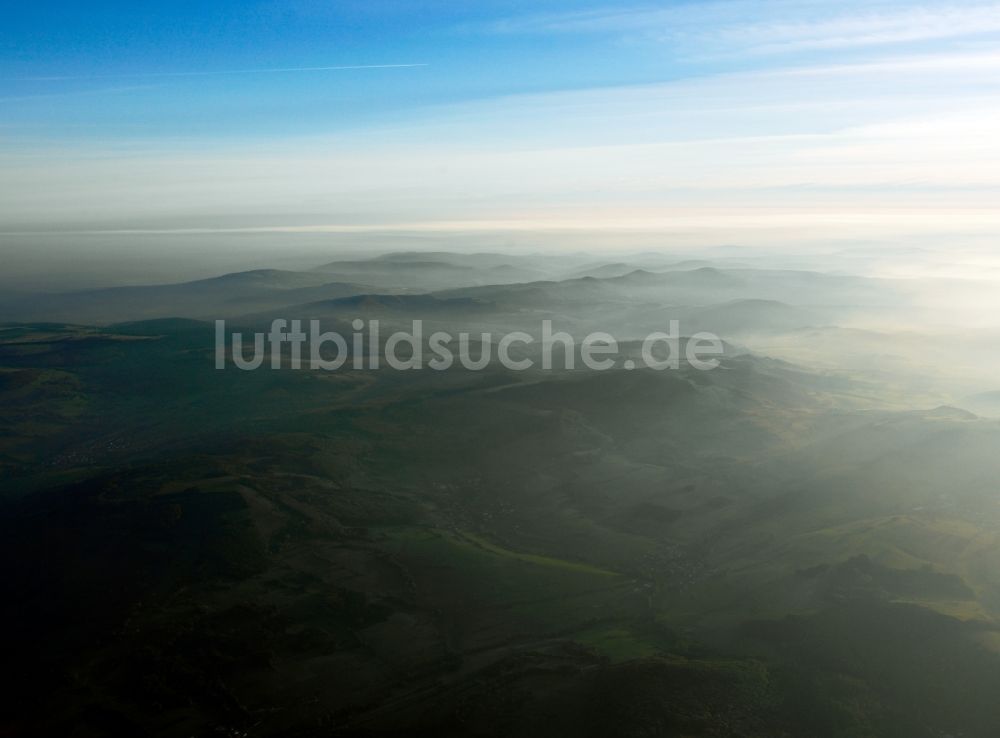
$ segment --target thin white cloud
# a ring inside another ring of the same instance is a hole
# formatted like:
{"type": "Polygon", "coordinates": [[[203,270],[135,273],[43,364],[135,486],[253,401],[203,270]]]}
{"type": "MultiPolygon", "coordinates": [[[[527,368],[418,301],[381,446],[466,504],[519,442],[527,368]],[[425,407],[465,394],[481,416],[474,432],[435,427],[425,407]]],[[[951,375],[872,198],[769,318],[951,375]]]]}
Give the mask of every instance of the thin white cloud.
{"type": "Polygon", "coordinates": [[[993,74],[1000,70],[1000,52],[968,52],[966,53],[929,53],[901,56],[889,56],[867,61],[825,65],[811,65],[772,70],[768,74],[794,76],[827,75],[869,75],[874,73],[973,72],[987,72],[993,74]]]}
{"type": "Polygon", "coordinates": [[[1000,2],[969,3],[935,2],[917,4],[888,1],[864,2],[818,3],[807,0],[787,0],[779,2],[744,2],[735,0],[664,7],[641,6],[629,8],[611,6],[583,11],[516,17],[490,24],[486,29],[500,33],[542,34],[546,33],[623,35],[668,43],[699,54],[758,55],[884,46],[980,36],[1000,32],[1000,2]]]}
{"type": "Polygon", "coordinates": [[[530,14],[494,21],[483,26],[483,30],[509,34],[566,33],[612,33],[658,29],[666,27],[695,25],[713,17],[732,18],[743,15],[753,4],[745,2],[714,2],[701,5],[678,6],[665,8],[645,6],[625,7],[612,5],[581,11],[573,11],[558,13],[530,14]]]}
{"type": "Polygon", "coordinates": [[[192,77],[261,74],[311,72],[380,69],[411,68],[429,66],[429,63],[397,63],[395,64],[350,65],[299,67],[257,68],[221,70],[213,70],[142,72],[99,75],[68,75],[20,77],[13,81],[57,81],[80,80],[146,78],[192,77]]]}
{"type": "Polygon", "coordinates": [[[155,85],[129,85],[125,86],[107,87],[94,89],[70,90],[0,97],[0,103],[19,102],[57,98],[99,95],[109,95],[126,93],[156,89],[155,85]]]}
{"type": "Polygon", "coordinates": [[[813,22],[771,23],[726,29],[719,34],[723,42],[739,44],[749,53],[768,54],[887,45],[974,36],[1000,32],[1000,4],[974,5],[918,6],[910,8],[879,12],[864,12],[813,22]]]}

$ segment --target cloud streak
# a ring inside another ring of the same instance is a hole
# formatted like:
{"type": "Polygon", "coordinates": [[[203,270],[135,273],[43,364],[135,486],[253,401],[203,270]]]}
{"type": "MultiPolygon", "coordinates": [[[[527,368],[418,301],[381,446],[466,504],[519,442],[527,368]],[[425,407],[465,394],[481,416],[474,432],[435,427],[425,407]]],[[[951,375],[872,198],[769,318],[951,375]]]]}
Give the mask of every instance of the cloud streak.
{"type": "Polygon", "coordinates": [[[892,2],[857,3],[849,2],[833,6],[834,10],[817,14],[817,3],[801,0],[791,0],[774,5],[756,2],[714,2],[668,8],[643,6],[628,8],[611,6],[583,11],[515,17],[490,24],[488,31],[506,34],[603,34],[628,36],[726,54],[766,55],[894,45],[971,37],[1000,32],[1000,4],[994,2],[965,4],[934,2],[919,4],[892,2]],[[775,9],[782,20],[775,20],[775,9]]]}
{"type": "Polygon", "coordinates": [[[378,69],[394,69],[428,67],[429,63],[395,63],[393,64],[356,65],[345,65],[302,67],[253,68],[245,69],[144,72],[98,75],[64,75],[24,77],[14,78],[14,81],[67,81],[109,79],[202,77],[237,75],[270,74],[378,69]]]}
{"type": "Polygon", "coordinates": [[[740,29],[727,29],[722,35],[723,40],[744,46],[748,53],[766,54],[839,49],[889,45],[974,36],[1000,32],[1000,4],[959,6],[919,6],[915,8],[878,12],[864,12],[838,16],[822,21],[758,25],[740,29]]]}

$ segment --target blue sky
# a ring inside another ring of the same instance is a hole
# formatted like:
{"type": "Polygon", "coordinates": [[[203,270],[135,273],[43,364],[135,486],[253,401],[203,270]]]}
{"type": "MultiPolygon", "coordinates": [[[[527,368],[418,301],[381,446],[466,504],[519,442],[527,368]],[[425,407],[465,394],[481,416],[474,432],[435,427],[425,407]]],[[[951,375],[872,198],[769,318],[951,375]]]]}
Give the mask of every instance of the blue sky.
{"type": "Polygon", "coordinates": [[[586,34],[506,31],[503,24],[543,12],[576,12],[569,3],[313,2],[262,3],[59,3],[19,4],[7,11],[2,50],[3,97],[13,105],[4,118],[21,133],[74,137],[97,136],[148,137],[267,135],[319,133],[403,118],[424,106],[512,94],[661,80],[676,73],[673,63],[652,49],[586,34]],[[323,70],[331,66],[418,64],[423,66],[359,70],[323,70]],[[248,70],[321,68],[302,72],[253,72],[248,70]]]}
{"type": "Polygon", "coordinates": [[[959,227],[992,228],[1000,170],[1000,44],[1000,3],[778,0],[612,4],[569,2],[425,2],[292,0],[288,2],[42,2],[7,4],[0,24],[0,229],[79,228],[330,228],[669,227],[710,230],[720,222],[740,228],[844,229],[852,232],[959,227]]]}

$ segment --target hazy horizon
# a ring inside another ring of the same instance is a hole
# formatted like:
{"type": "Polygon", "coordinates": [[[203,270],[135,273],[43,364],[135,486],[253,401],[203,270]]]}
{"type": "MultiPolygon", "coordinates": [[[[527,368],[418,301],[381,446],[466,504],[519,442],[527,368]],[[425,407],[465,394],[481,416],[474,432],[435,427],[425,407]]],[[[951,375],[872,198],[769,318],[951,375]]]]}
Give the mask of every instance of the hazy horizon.
{"type": "Polygon", "coordinates": [[[468,230],[636,229],[679,232],[699,244],[729,243],[732,232],[754,240],[758,231],[790,249],[823,236],[900,238],[933,232],[943,239],[997,235],[1000,148],[993,130],[1000,74],[1000,4],[892,1],[825,4],[802,0],[616,5],[559,1],[409,5],[390,2],[297,2],[212,6],[56,5],[59,24],[46,23],[47,3],[10,8],[0,58],[0,234],[5,241],[19,231],[189,229],[468,230]],[[214,33],[239,32],[239,43],[206,44],[214,33]],[[60,28],[74,28],[72,44],[60,28]]]}

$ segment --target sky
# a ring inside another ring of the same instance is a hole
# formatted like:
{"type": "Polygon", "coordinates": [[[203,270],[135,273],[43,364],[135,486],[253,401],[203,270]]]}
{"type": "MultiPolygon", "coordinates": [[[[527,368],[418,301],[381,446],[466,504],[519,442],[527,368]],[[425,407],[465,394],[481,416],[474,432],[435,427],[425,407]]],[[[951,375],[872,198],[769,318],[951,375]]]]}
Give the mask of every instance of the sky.
{"type": "Polygon", "coordinates": [[[756,233],[789,241],[824,237],[993,239],[1000,231],[1000,2],[737,0],[650,3],[480,0],[473,2],[366,0],[63,2],[5,3],[0,25],[0,235],[39,231],[298,232],[560,230],[658,230],[700,234],[706,244],[756,233]]]}

